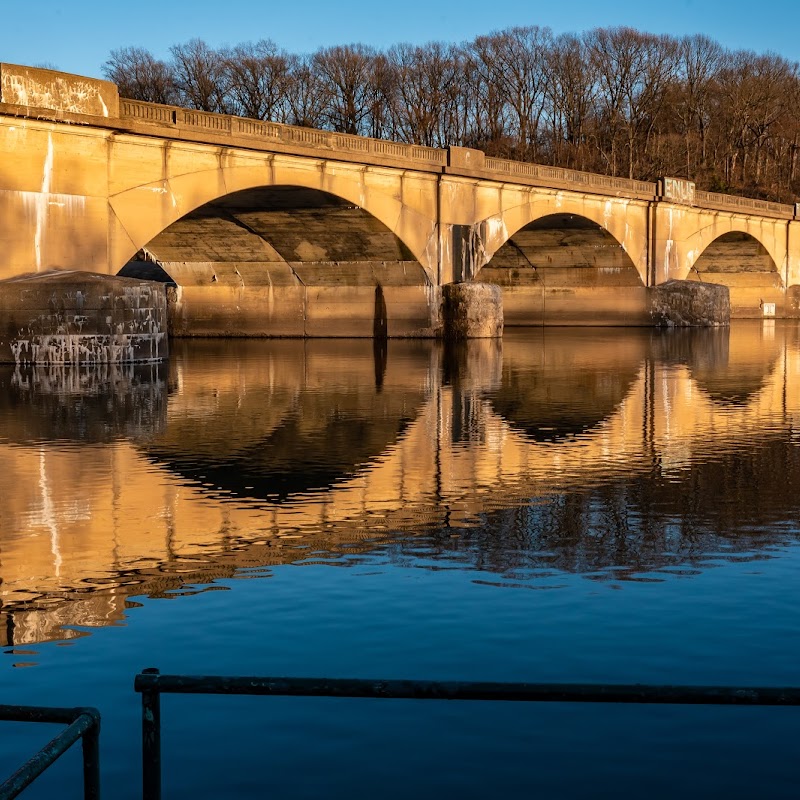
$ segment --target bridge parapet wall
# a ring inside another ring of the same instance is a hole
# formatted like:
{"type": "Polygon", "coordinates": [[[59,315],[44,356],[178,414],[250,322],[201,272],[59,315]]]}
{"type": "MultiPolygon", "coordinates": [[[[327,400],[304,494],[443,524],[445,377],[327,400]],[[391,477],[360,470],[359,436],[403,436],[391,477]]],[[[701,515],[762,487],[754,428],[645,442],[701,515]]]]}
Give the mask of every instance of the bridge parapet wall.
{"type": "Polygon", "coordinates": [[[0,102],[11,105],[103,118],[115,118],[119,116],[119,97],[116,85],[111,82],[45,69],[0,63],[0,102]]]}
{"type": "Polygon", "coordinates": [[[505,174],[515,183],[534,183],[538,185],[579,187],[587,191],[604,194],[610,193],[647,199],[652,199],[655,195],[656,186],[654,182],[632,180],[544,165],[487,157],[485,161],[485,170],[495,179],[505,174]]]}

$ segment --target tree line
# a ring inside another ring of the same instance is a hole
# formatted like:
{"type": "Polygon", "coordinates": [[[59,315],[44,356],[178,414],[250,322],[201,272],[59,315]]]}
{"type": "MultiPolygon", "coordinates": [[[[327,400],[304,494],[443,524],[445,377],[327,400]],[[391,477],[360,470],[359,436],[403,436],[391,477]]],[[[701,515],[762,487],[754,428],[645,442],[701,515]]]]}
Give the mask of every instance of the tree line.
{"type": "Polygon", "coordinates": [[[102,71],[124,97],[437,147],[456,145],[479,148],[489,155],[645,180],[665,175],[693,179],[701,189],[793,202],[800,192],[800,66],[777,54],[727,49],[703,34],[679,38],[642,32],[628,27],[600,28],[577,34],[554,35],[548,27],[526,26],[497,31],[462,44],[435,42],[422,45],[399,44],[383,51],[359,43],[323,48],[311,54],[290,54],[268,39],[217,49],[198,39],[171,46],[169,59],[158,59],[142,46],[113,50],[102,71]]]}

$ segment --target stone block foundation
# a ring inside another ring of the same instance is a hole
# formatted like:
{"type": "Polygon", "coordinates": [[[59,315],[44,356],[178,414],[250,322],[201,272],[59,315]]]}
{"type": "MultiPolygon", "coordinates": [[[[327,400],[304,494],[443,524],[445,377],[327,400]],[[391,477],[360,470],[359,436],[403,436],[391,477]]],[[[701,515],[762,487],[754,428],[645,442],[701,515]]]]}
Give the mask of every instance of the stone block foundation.
{"type": "Polygon", "coordinates": [[[493,338],[502,336],[504,323],[502,299],[502,291],[498,285],[480,283],[447,284],[442,287],[443,305],[444,338],[452,340],[479,338],[493,338]]]}
{"type": "Polygon", "coordinates": [[[25,275],[0,282],[0,363],[33,364],[115,364],[160,361],[168,356],[166,291],[163,284],[85,272],[64,270],[25,275]]]}
{"type": "Polygon", "coordinates": [[[671,280],[650,289],[650,314],[654,325],[658,327],[715,327],[729,324],[731,316],[730,289],[725,285],[687,281],[671,280]]]}

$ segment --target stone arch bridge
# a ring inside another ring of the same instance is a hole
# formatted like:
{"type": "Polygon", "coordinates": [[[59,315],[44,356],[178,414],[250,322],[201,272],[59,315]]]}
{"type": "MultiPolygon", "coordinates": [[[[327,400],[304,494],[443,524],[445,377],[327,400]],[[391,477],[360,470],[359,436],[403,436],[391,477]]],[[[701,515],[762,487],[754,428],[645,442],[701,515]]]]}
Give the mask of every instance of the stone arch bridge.
{"type": "Polygon", "coordinates": [[[647,289],[674,277],[729,285],[734,317],[796,316],[800,283],[800,207],[696,191],[692,182],[669,178],[650,183],[490,158],[480,151],[455,147],[436,149],[121,99],[114,84],[53,71],[2,64],[0,68],[0,278],[58,269],[159,276],[174,282],[172,332],[199,335],[371,336],[379,329],[391,336],[431,336],[440,325],[440,289],[446,283],[477,280],[502,285],[506,324],[648,324],[647,289]]]}

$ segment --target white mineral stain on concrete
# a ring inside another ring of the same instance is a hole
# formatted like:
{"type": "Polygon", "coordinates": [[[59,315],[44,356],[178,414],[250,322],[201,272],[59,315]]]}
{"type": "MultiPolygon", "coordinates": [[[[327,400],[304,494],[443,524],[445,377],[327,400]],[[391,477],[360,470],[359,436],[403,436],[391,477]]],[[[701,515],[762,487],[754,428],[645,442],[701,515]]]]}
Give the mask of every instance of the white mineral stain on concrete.
{"type": "Polygon", "coordinates": [[[274,314],[275,300],[274,293],[274,289],[273,284],[271,279],[271,275],[269,271],[267,271],[268,289],[268,310],[269,318],[273,320],[274,314]]]}
{"type": "Polygon", "coordinates": [[[90,80],[79,80],[74,76],[64,77],[54,76],[44,79],[40,76],[9,73],[3,71],[1,85],[3,102],[30,107],[51,109],[80,114],[88,114],[109,117],[109,110],[101,95],[99,86],[90,80]]]}
{"type": "Polygon", "coordinates": [[[103,315],[105,331],[96,329],[103,327],[99,316],[91,317],[81,312],[86,299],[82,291],[66,292],[61,299],[53,292],[56,307],[63,305],[65,309],[56,313],[44,311],[30,321],[27,327],[19,330],[17,338],[8,343],[16,364],[20,365],[35,364],[116,364],[132,362],[148,362],[162,360],[166,335],[162,319],[166,310],[166,299],[154,296],[149,286],[137,287],[123,287],[115,299],[116,306],[132,313],[134,319],[114,324],[113,315],[103,315]]]}
{"type": "Polygon", "coordinates": [[[43,169],[43,178],[40,193],[36,199],[36,225],[34,243],[35,262],[37,272],[41,270],[42,262],[42,244],[45,226],[47,222],[48,200],[52,182],[53,158],[53,146],[52,133],[48,133],[48,143],[46,156],[43,169]]]}
{"type": "Polygon", "coordinates": [[[674,249],[675,243],[673,238],[674,222],[674,209],[670,208],[668,212],[668,232],[665,247],[664,272],[664,280],[668,279],[672,272],[672,263],[674,255],[674,249]]]}
{"type": "Polygon", "coordinates": [[[501,213],[486,220],[486,230],[487,234],[485,243],[481,243],[481,249],[485,248],[494,252],[508,240],[509,236],[504,217],[501,213]]]}

